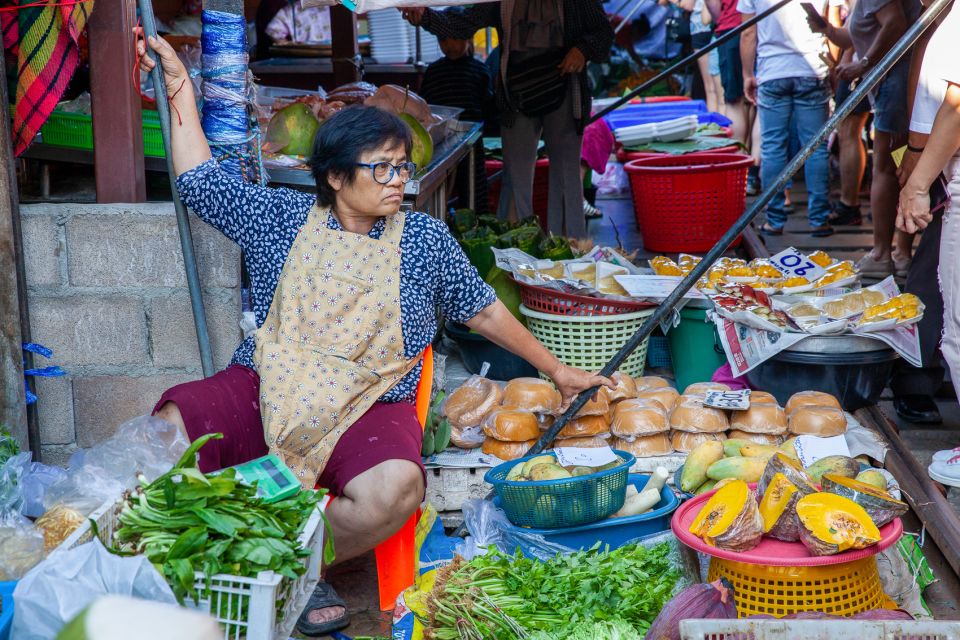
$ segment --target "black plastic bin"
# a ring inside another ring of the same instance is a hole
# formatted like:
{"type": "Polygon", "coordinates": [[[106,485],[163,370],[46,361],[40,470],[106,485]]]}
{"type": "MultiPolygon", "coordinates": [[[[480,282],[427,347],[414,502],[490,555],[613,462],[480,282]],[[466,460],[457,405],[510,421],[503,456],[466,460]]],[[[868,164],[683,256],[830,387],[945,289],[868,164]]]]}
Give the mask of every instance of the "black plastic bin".
{"type": "Polygon", "coordinates": [[[486,338],[476,333],[471,333],[468,327],[448,321],[445,325],[446,334],[459,346],[465,367],[471,374],[479,374],[484,361],[491,364],[487,377],[494,380],[509,380],[519,377],[536,377],[538,373],[537,369],[526,361],[490,341],[486,338]]]}
{"type": "MultiPolygon", "coordinates": [[[[870,350],[838,352],[801,351],[805,340],[792,348],[781,352],[747,373],[747,377],[752,386],[772,393],[783,406],[796,391],[813,390],[829,393],[837,397],[844,409],[851,412],[876,403],[889,380],[898,356],[892,349],[883,347],[870,350]]],[[[873,341],[878,347],[883,343],[873,341]]]]}

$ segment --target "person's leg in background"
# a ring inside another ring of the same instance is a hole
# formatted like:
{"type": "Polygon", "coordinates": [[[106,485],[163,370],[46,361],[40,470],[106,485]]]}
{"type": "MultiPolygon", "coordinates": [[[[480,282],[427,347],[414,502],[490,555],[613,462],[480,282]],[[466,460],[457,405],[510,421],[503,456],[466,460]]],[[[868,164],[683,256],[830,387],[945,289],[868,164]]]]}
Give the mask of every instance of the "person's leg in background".
{"type": "Polygon", "coordinates": [[[515,206],[516,218],[522,219],[533,215],[532,202],[533,184],[537,150],[542,128],[541,119],[528,117],[517,113],[511,126],[502,128],[502,142],[504,174],[502,178],[498,216],[501,220],[511,218],[511,205],[515,206]]]}
{"type": "MultiPolygon", "coordinates": [[[[583,133],[581,148],[580,173],[581,183],[586,184],[586,177],[591,170],[598,174],[605,174],[607,163],[615,145],[615,139],[606,122],[602,118],[587,126],[583,133]]],[[[584,216],[588,220],[602,217],[602,211],[585,199],[583,205],[584,216]]]]}
{"type": "Polygon", "coordinates": [[[948,167],[947,173],[950,177],[949,188],[951,199],[943,219],[940,244],[940,256],[946,259],[939,260],[939,277],[944,306],[941,351],[950,371],[952,382],[960,398],[960,159],[954,158],[948,167]]]}
{"type": "MultiPolygon", "coordinates": [[[[840,124],[837,130],[837,142],[839,150],[840,198],[834,206],[834,212],[831,216],[831,223],[837,225],[862,225],[862,216],[860,205],[860,192],[865,171],[867,158],[862,136],[870,111],[869,101],[865,98],[840,124]]],[[[835,95],[835,100],[838,105],[843,103],[850,94],[848,83],[840,82],[835,95]]]]}
{"type": "Polygon", "coordinates": [[[720,73],[719,52],[715,47],[706,57],[708,61],[708,72],[709,76],[705,83],[708,81],[712,83],[717,100],[716,105],[716,112],[726,116],[726,109],[723,86],[720,73]]]}
{"type": "Polygon", "coordinates": [[[583,209],[583,185],[581,177],[581,151],[584,137],[577,130],[577,124],[573,116],[573,91],[568,89],[568,95],[561,107],[543,117],[543,136],[547,154],[550,160],[548,214],[548,230],[555,235],[564,235],[574,238],[582,238],[586,236],[586,222],[583,209]]]}
{"type": "Polygon", "coordinates": [[[928,424],[941,422],[941,417],[933,396],[944,382],[945,372],[940,365],[940,340],[943,332],[944,304],[937,276],[939,261],[943,219],[941,214],[936,214],[933,220],[924,230],[914,256],[905,285],[904,291],[918,296],[925,306],[925,312],[917,327],[920,344],[921,367],[914,367],[902,359],[898,361],[890,385],[894,398],[894,407],[898,415],[907,422],[928,424]]]}
{"type": "MultiPolygon", "coordinates": [[[[759,149],[762,160],[761,166],[762,174],[761,179],[764,184],[773,184],[786,165],[789,137],[794,106],[794,79],[779,79],[760,83],[758,90],[758,110],[761,132],[759,149]]],[[[766,221],[760,228],[761,232],[769,235],[781,233],[786,222],[786,214],[783,209],[784,203],[784,195],[782,191],[774,195],[766,210],[766,221]]]]}
{"type": "Polygon", "coordinates": [[[742,68],[739,49],[740,39],[739,35],[725,42],[718,47],[721,80],[723,86],[726,115],[732,122],[733,138],[746,145],[749,135],[747,113],[747,104],[744,98],[742,68]]]}
{"type": "Polygon", "coordinates": [[[709,68],[710,68],[709,54],[700,57],[697,61],[698,69],[703,81],[707,107],[710,112],[719,112],[719,99],[713,77],[710,74],[709,68]]]}
{"type": "MultiPolygon", "coordinates": [[[[828,81],[811,78],[799,78],[794,80],[796,89],[794,96],[794,120],[795,130],[800,144],[806,144],[815,137],[829,117],[830,91],[828,81]]],[[[822,237],[834,233],[828,222],[830,212],[829,195],[829,155],[825,141],[814,150],[804,165],[804,178],[808,194],[808,212],[811,234],[816,237],[822,237]]]]}

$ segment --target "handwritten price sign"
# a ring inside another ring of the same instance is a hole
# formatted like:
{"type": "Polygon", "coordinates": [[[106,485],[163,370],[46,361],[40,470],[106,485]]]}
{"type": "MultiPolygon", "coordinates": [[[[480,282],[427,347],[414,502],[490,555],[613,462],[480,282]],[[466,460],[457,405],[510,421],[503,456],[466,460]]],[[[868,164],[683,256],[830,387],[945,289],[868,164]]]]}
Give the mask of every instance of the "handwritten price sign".
{"type": "Polygon", "coordinates": [[[796,249],[791,247],[769,258],[772,264],[785,274],[789,276],[793,276],[806,278],[808,281],[813,282],[826,274],[826,270],[809,259],[810,258],[796,249]]]}
{"type": "Polygon", "coordinates": [[[735,410],[747,410],[750,406],[750,399],[751,391],[747,389],[736,391],[708,391],[703,405],[722,409],[735,410]]]}

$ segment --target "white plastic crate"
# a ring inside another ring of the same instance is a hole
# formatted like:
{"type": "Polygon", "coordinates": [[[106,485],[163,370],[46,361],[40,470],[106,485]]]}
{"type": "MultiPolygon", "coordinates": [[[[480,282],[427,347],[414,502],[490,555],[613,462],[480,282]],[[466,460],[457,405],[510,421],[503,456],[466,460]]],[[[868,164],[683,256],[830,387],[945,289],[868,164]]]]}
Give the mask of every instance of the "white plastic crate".
{"type": "MultiPolygon", "coordinates": [[[[210,598],[202,598],[198,604],[188,598],[185,602],[187,607],[209,612],[221,625],[224,631],[224,640],[288,640],[298,618],[319,580],[324,541],[324,529],[321,512],[328,502],[328,498],[324,498],[308,520],[300,537],[302,547],[313,549],[311,555],[300,560],[307,570],[295,581],[270,571],[264,571],[254,578],[220,574],[211,577],[210,598]],[[286,601],[278,613],[277,604],[282,600],[286,601]]],[[[92,513],[86,521],[57,548],[68,550],[92,540],[93,535],[89,520],[96,522],[99,537],[106,547],[111,545],[123,503],[119,501],[105,504],[92,513]]],[[[198,571],[195,575],[195,586],[200,594],[205,593],[206,577],[198,571]]]]}
{"type": "Polygon", "coordinates": [[[955,640],[960,639],[960,622],[948,621],[877,621],[855,620],[725,620],[704,619],[680,621],[680,640],[955,640]]]}

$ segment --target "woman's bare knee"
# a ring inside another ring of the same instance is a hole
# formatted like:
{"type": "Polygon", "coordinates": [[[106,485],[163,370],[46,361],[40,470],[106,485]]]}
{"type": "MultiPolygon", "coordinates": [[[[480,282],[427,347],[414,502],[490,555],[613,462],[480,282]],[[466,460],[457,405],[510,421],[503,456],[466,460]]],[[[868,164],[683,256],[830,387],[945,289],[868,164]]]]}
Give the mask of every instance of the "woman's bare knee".
{"type": "Polygon", "coordinates": [[[189,440],[189,436],[181,413],[178,407],[174,402],[168,401],[161,406],[153,415],[158,418],[170,423],[177,427],[180,432],[189,440]]]}

